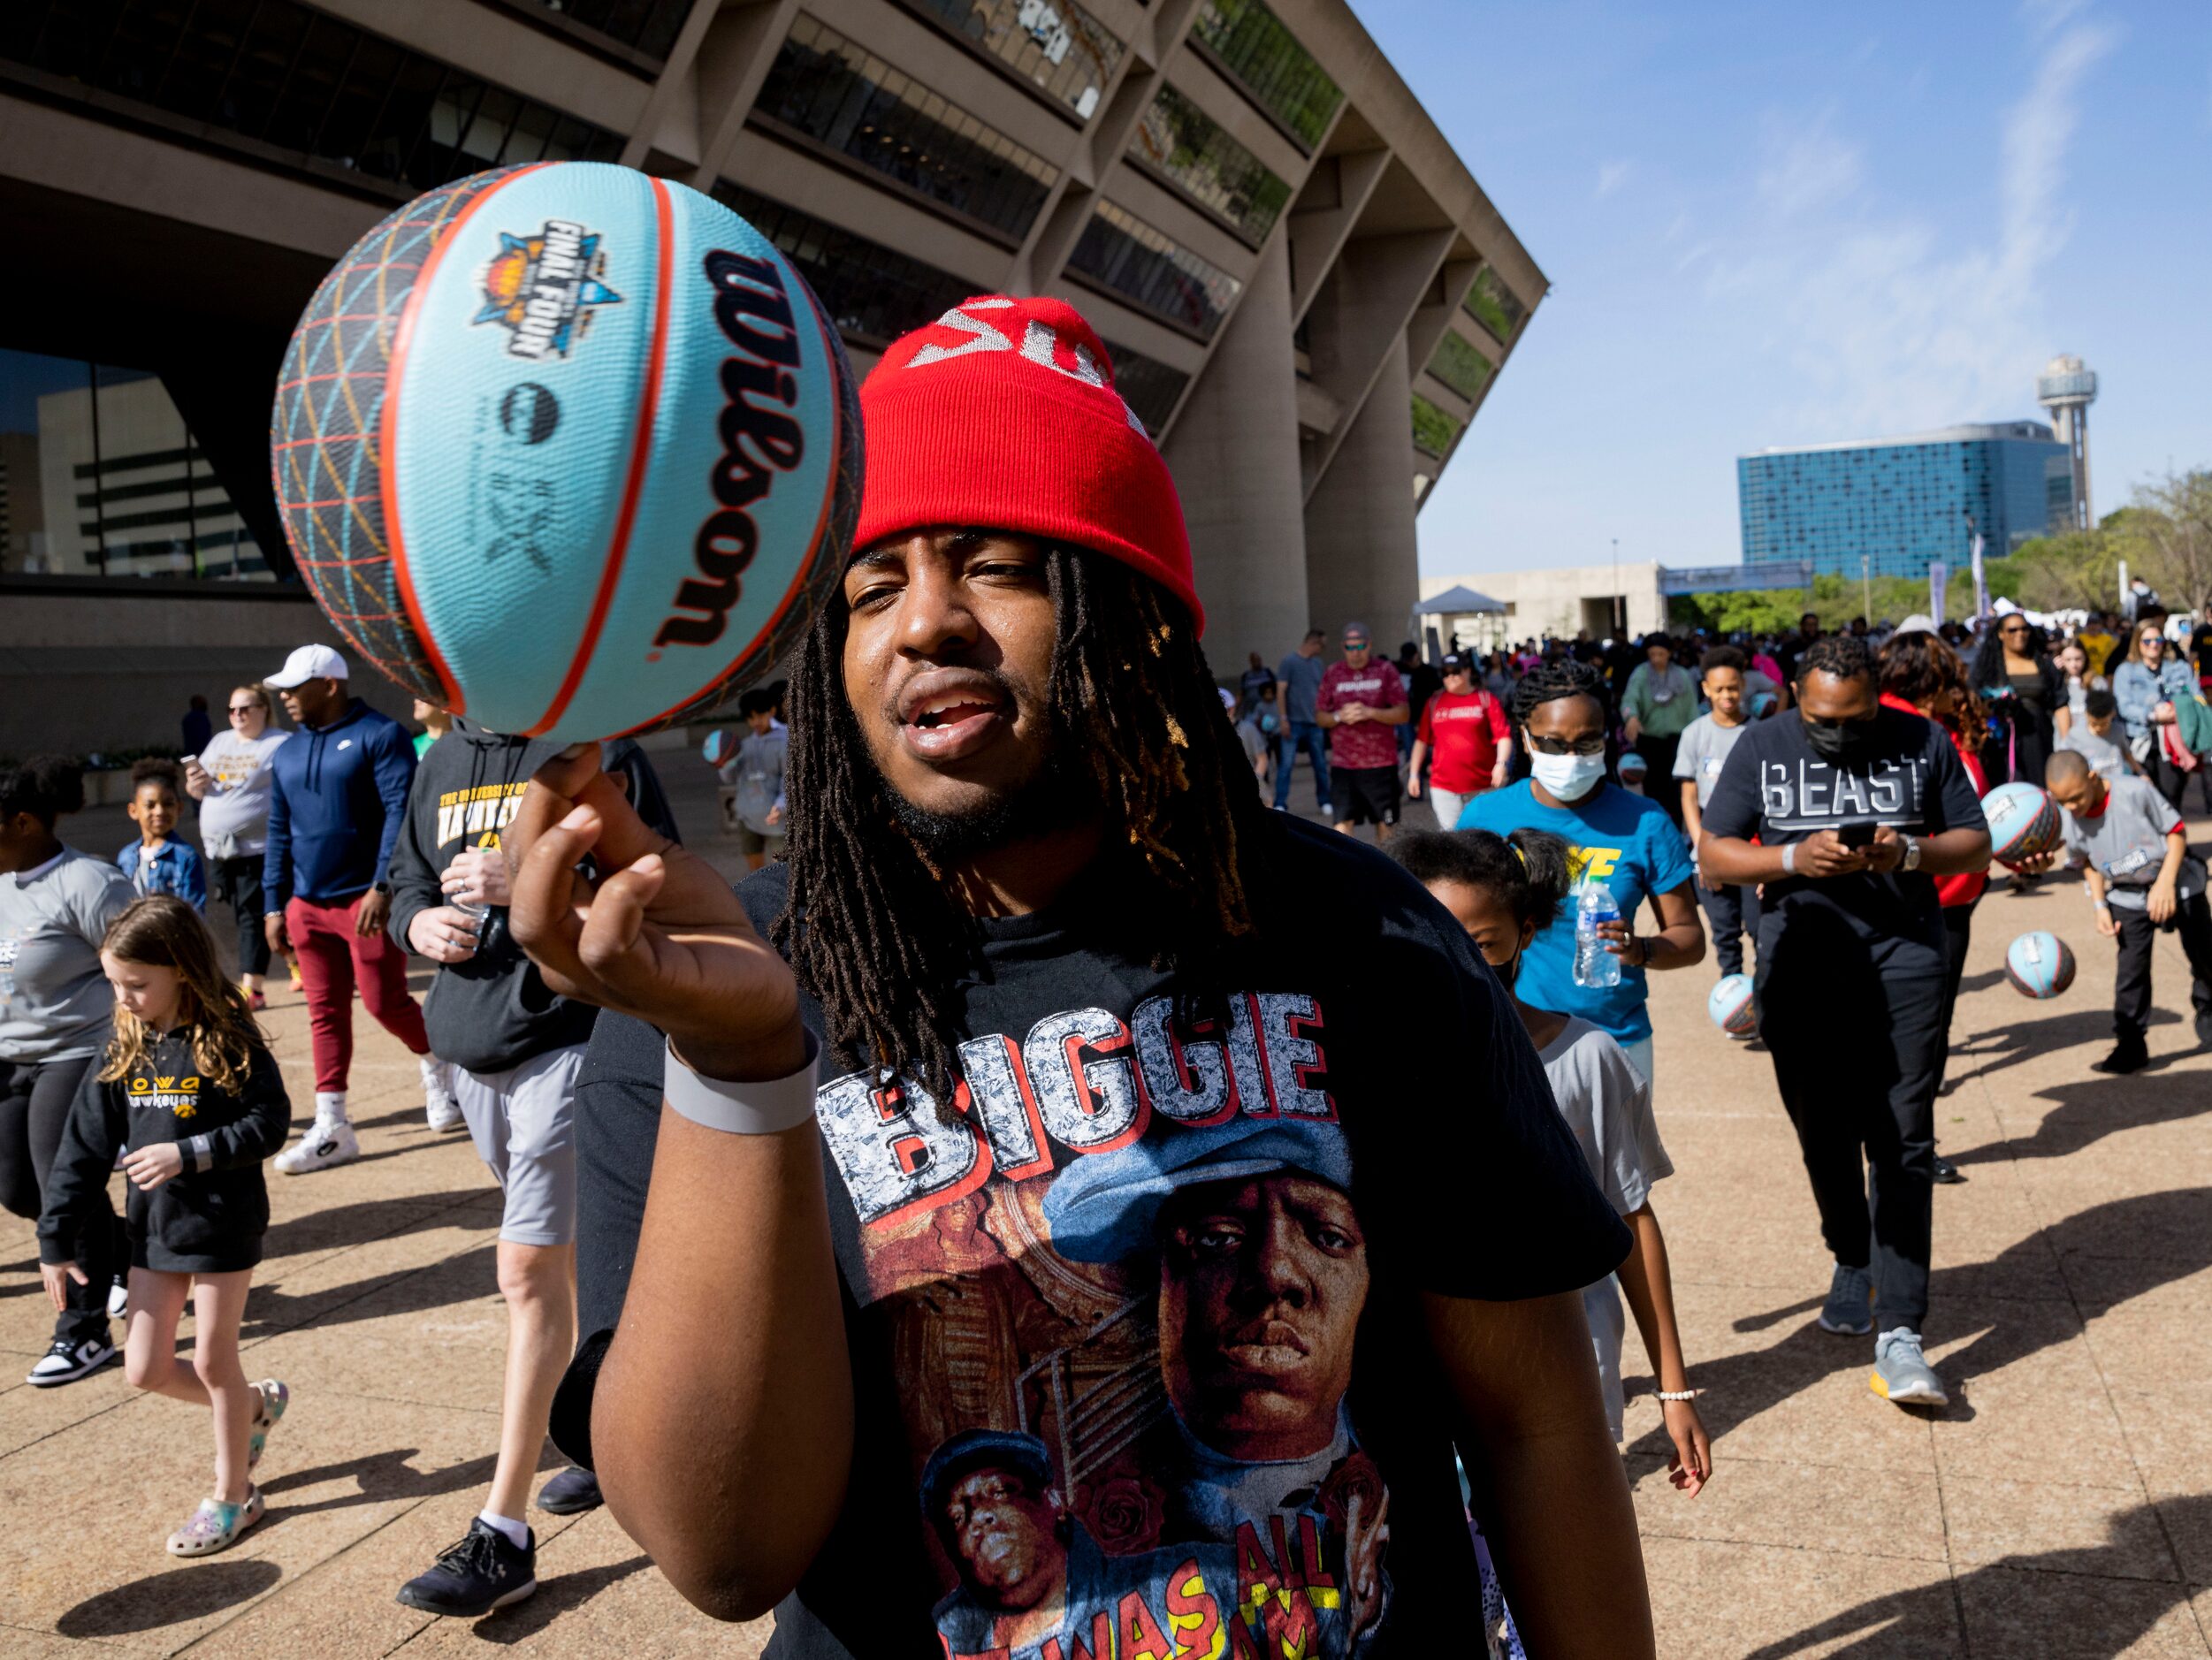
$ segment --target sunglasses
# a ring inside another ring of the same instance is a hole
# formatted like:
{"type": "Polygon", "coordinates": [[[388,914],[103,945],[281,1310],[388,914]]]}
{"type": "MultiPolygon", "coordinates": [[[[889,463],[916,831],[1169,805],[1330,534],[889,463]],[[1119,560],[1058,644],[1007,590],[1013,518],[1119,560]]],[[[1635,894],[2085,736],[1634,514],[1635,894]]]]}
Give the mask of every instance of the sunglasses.
{"type": "Polygon", "coordinates": [[[229,705],[228,712],[233,715],[237,715],[253,712],[261,710],[263,706],[257,704],[229,705]]]}

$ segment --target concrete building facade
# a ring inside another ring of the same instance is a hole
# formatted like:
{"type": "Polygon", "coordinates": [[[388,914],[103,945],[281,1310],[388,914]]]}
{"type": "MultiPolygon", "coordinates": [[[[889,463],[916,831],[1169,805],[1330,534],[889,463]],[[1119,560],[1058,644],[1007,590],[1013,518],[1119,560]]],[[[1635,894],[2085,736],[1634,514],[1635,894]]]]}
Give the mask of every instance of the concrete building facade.
{"type": "Polygon", "coordinates": [[[1419,595],[1423,601],[1463,584],[1506,605],[1505,613],[1435,618],[1447,650],[1454,642],[1483,651],[1547,636],[1571,640],[1584,633],[1593,639],[1614,637],[1624,628],[1631,639],[1665,628],[1667,615],[1667,570],[1653,561],[1624,562],[1510,571],[1491,570],[1422,578],[1419,595]]]}
{"type": "Polygon", "coordinates": [[[1415,517],[1546,290],[1544,275],[1342,0],[222,0],[19,1],[0,34],[0,206],[10,215],[14,303],[0,330],[0,457],[8,484],[0,577],[0,753],[157,742],[190,690],[215,697],[243,646],[324,634],[294,583],[268,493],[268,400],[289,329],[327,266],[385,212],[425,188],[489,166],[562,157],[620,162],[716,194],[778,242],[814,283],[864,373],[888,340],[981,291],[1050,293],[1081,308],[1110,346],[1123,390],[1182,485],[1217,667],[1358,615],[1389,635],[1416,598],[1415,517]],[[222,579],[263,582],[271,593],[244,602],[222,579]],[[71,655],[78,640],[118,642],[100,660],[71,655]],[[115,674],[140,675],[126,709],[115,674]],[[26,698],[33,663],[50,697],[26,698]]]}

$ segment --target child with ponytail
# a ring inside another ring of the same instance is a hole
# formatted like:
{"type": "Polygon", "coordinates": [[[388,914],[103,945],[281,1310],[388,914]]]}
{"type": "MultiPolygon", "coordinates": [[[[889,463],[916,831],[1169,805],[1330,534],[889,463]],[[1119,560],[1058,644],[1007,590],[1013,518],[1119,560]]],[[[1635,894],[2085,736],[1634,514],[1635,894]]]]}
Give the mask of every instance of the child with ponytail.
{"type": "MultiPolygon", "coordinates": [[[[1624,1322],[1615,1283],[1625,1294],[1656,1372],[1670,1452],[1670,1480],[1693,1497],[1712,1473],[1710,1443],[1695,1405],[1682,1351],[1665,1241],[1649,1199],[1651,1186],[1674,1171],[1652,1118],[1650,1086],[1613,1038],[1584,1019],[1532,1007],[1516,998],[1516,1007],[1539,1054],[1561,1114],[1584,1154],[1594,1178],[1633,1232],[1635,1247],[1613,1275],[1584,1290],[1584,1302],[1613,1435],[1621,1439],[1624,1401],[1619,1364],[1624,1322]]],[[[1553,924],[1572,885],[1568,844],[1558,835],[1520,828],[1505,836],[1480,830],[1402,834],[1388,849],[1450,911],[1507,989],[1514,988],[1522,955],[1539,932],[1553,924]]]]}
{"type": "Polygon", "coordinates": [[[105,933],[100,959],[115,996],[114,1034],[97,1070],[79,1090],[49,1179],[39,1230],[42,1278],[58,1309],[69,1280],[84,1281],[72,1256],[80,1227],[111,1224],[104,1192],[118,1156],[129,1184],[126,1224],[130,1263],[126,1371],[133,1385],[214,1411],[215,1489],[166,1543],[172,1555],[197,1557],[226,1549],[264,1512],[250,1473],[289,1399],[284,1383],[247,1382],[237,1347],[242,1311],[270,1215],[262,1162],[283,1146],[292,1113],[279,1070],[239,987],[222,974],[206,927],[190,904],[172,896],[145,896],[128,906],[105,933]],[[176,1328],[188,1296],[196,1318],[193,1358],[175,1357],[176,1328]]]}

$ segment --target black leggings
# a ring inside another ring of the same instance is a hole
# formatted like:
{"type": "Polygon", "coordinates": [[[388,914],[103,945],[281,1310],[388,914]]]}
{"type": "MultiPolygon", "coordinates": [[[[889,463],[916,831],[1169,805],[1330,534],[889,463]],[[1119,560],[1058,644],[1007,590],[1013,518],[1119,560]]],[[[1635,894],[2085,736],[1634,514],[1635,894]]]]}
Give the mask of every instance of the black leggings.
{"type": "Polygon", "coordinates": [[[253,855],[212,859],[213,894],[232,909],[238,933],[239,973],[264,975],[270,968],[271,956],[265,931],[263,895],[264,855],[253,855]]]}
{"type": "Polygon", "coordinates": [[[1945,1081],[1950,1045],[1949,1031],[1963,979],[1963,975],[1971,941],[1972,914],[1977,901],[1962,906],[1947,906],[1942,910],[1948,958],[1948,969],[1942,1013],[1943,1048],[1936,1062],[1936,1085],[1939,1094],[1945,1081]]]}
{"type": "MultiPolygon", "coordinates": [[[[95,1057],[80,1056],[42,1062],[0,1062],[0,1204],[14,1215],[35,1221],[41,1213],[42,1192],[80,1085],[95,1057]]],[[[76,1260],[88,1283],[66,1284],[66,1308],[56,1321],[56,1336],[73,1340],[109,1335],[106,1305],[110,1286],[122,1260],[116,1249],[119,1227],[111,1211],[107,1219],[90,1219],[80,1230],[76,1260]]]]}

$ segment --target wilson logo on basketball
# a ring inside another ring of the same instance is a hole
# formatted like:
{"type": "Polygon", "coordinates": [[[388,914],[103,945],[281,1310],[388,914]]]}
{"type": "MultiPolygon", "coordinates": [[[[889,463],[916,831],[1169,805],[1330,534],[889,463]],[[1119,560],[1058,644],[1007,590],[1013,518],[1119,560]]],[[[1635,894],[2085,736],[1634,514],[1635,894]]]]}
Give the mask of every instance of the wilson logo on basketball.
{"type": "Polygon", "coordinates": [[[508,329],[508,354],[532,360],[565,356],[589,329],[592,308],[622,302],[622,297],[600,280],[606,264],[599,235],[570,220],[548,218],[536,236],[518,237],[501,232],[500,250],[486,265],[481,280],[484,305],[471,320],[475,324],[496,322],[508,329]]]}
{"type": "Polygon", "coordinates": [[[781,276],[774,263],[718,249],[705,255],[702,266],[714,291],[713,314],[718,326],[736,351],[721,365],[720,381],[727,400],[717,424],[723,452],[710,478],[718,509],[700,525],[694,539],[694,562],[699,575],[683,579],[673,601],[676,613],[664,621],[653,640],[656,646],[711,644],[720,638],[742,590],[741,577],[756,555],[757,529],[750,509],[769,494],[777,475],[797,468],[804,455],[804,433],[798,422],[785,411],[796,402],[800,363],[799,335],[781,276]]]}

